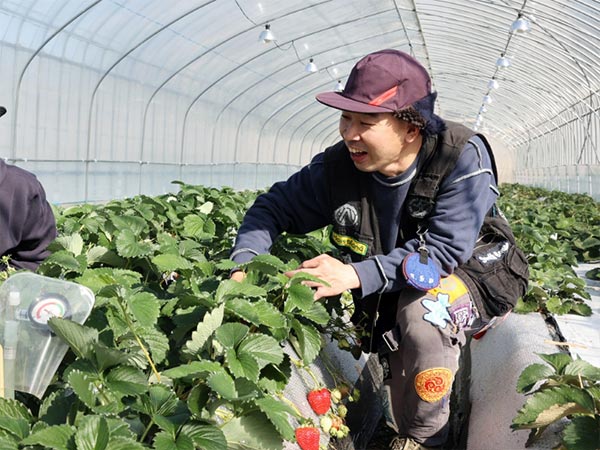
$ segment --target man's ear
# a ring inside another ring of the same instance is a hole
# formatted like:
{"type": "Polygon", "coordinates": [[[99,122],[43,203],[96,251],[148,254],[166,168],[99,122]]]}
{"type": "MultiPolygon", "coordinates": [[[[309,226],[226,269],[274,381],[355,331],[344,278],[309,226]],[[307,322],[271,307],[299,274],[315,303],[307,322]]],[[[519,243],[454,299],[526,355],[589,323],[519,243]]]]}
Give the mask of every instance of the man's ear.
{"type": "Polygon", "coordinates": [[[408,123],[408,126],[405,138],[407,142],[411,143],[413,142],[420,136],[421,132],[421,128],[413,124],[408,123]]]}

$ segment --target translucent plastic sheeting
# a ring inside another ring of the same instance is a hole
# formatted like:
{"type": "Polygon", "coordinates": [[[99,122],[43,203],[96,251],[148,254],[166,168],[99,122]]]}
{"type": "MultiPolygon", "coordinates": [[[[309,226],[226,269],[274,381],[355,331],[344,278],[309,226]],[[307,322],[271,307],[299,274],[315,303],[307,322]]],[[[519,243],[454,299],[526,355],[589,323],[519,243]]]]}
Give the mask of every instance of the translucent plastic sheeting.
{"type": "Polygon", "coordinates": [[[594,168],[600,165],[599,146],[600,6],[596,0],[451,0],[295,0],[282,1],[217,0],[0,0],[0,103],[9,111],[0,121],[0,156],[34,171],[43,182],[53,202],[100,201],[142,193],[155,194],[173,190],[172,180],[240,188],[262,188],[284,177],[338,139],[337,128],[339,113],[314,101],[314,95],[344,83],[353,64],[365,54],[383,48],[397,48],[415,55],[428,69],[438,94],[437,110],[444,118],[465,123],[494,138],[498,160],[510,159],[503,180],[529,179],[538,168],[584,164],[594,168]],[[257,39],[268,23],[277,40],[266,45],[257,39]],[[510,32],[516,20],[531,27],[528,33],[510,32]],[[311,57],[319,69],[315,74],[304,71],[311,57]],[[502,69],[495,64],[504,55],[510,64],[502,69]]]}

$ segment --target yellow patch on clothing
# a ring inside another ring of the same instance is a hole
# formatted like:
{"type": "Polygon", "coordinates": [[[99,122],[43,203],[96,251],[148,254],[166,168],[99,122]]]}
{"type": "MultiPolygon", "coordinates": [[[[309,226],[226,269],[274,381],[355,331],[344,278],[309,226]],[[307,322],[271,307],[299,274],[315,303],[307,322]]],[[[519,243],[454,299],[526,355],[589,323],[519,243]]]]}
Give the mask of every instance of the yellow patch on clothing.
{"type": "Polygon", "coordinates": [[[343,235],[333,232],[332,232],[331,236],[335,243],[340,246],[347,247],[354,252],[358,254],[363,256],[367,254],[368,246],[367,244],[358,241],[348,236],[343,235]]]}
{"type": "Polygon", "coordinates": [[[451,390],[453,376],[451,371],[446,368],[433,368],[420,372],[415,378],[415,388],[420,398],[425,401],[432,403],[440,400],[451,390]]]}
{"type": "Polygon", "coordinates": [[[460,278],[454,274],[444,278],[441,278],[440,283],[436,288],[432,288],[427,292],[436,297],[440,293],[448,295],[448,303],[451,304],[457,299],[466,294],[468,294],[468,289],[460,278]]]}

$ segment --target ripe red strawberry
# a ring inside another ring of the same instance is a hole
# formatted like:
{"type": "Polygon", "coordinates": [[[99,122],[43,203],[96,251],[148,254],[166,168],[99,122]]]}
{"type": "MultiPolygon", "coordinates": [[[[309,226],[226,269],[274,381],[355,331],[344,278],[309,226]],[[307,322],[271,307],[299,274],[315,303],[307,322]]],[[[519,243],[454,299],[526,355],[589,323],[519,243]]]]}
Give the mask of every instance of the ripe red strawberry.
{"type": "Polygon", "coordinates": [[[331,405],[331,396],[330,391],[326,388],[322,388],[322,389],[310,391],[307,396],[308,401],[311,407],[316,414],[319,415],[325,414],[329,409],[331,405]]]}
{"type": "Polygon", "coordinates": [[[319,433],[318,429],[312,426],[304,426],[296,429],[295,432],[296,439],[298,444],[302,450],[319,450],[320,433],[319,433]]]}

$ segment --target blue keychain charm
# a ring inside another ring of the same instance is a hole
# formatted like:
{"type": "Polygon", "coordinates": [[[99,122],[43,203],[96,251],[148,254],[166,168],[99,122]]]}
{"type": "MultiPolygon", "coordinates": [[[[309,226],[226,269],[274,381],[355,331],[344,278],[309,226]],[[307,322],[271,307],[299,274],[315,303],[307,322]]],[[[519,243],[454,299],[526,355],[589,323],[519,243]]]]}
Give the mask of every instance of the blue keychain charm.
{"type": "Polygon", "coordinates": [[[423,291],[427,291],[438,286],[440,281],[440,274],[434,262],[428,256],[428,251],[425,245],[423,234],[419,233],[420,241],[420,245],[417,252],[410,253],[405,258],[402,265],[404,275],[409,285],[415,288],[423,291]]]}

